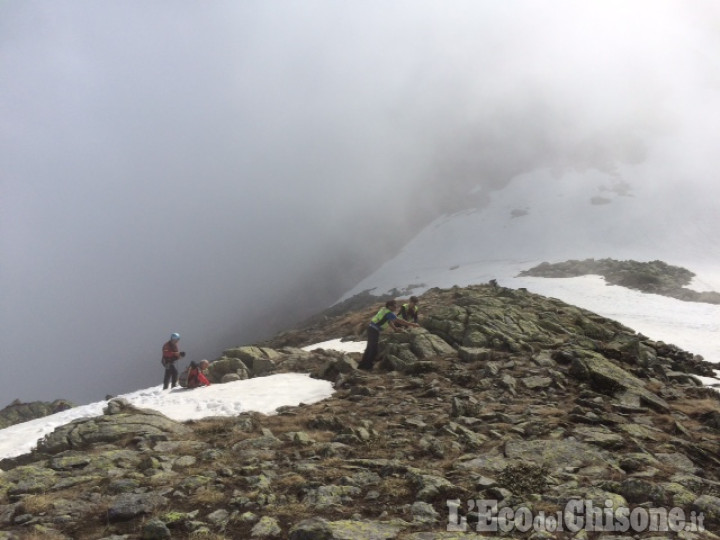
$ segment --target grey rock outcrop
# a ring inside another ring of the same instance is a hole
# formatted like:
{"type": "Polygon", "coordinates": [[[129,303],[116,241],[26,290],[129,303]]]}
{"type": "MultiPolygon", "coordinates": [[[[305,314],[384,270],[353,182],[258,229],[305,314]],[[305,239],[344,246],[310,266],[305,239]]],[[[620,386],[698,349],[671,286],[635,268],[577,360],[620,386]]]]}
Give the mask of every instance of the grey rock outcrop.
{"type": "Polygon", "coordinates": [[[121,398],[115,398],[108,403],[103,416],[79,419],[57,428],[51,433],[45,436],[38,444],[38,451],[51,454],[73,449],[82,449],[96,444],[117,442],[129,438],[137,437],[161,440],[186,436],[191,432],[186,426],[168,418],[164,415],[154,410],[137,408],[121,398]]]}

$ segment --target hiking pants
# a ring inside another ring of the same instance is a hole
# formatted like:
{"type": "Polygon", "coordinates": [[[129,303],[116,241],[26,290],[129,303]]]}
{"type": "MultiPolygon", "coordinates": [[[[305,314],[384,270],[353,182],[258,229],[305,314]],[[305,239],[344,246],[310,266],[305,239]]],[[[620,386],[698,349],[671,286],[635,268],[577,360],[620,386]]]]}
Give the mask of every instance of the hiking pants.
{"type": "Polygon", "coordinates": [[[163,385],[163,389],[167,389],[172,381],[172,388],[176,387],[178,379],[178,371],[175,365],[175,362],[171,362],[170,364],[165,367],[165,371],[163,385]]]}
{"type": "Polygon", "coordinates": [[[368,371],[372,370],[378,351],[378,344],[380,335],[380,331],[372,326],[369,326],[367,331],[368,337],[366,350],[365,350],[361,361],[358,367],[368,371]]]}

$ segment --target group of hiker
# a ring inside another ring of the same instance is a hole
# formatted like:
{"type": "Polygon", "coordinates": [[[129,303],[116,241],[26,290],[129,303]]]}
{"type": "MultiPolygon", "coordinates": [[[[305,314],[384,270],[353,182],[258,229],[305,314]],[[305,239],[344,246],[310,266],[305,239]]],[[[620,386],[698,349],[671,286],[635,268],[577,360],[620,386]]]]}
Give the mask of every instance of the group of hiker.
{"type": "Polygon", "coordinates": [[[378,351],[378,346],[380,334],[385,328],[389,327],[396,331],[399,326],[414,327],[419,327],[418,320],[419,311],[418,304],[418,298],[415,296],[411,296],[408,303],[403,304],[397,314],[395,312],[397,308],[397,301],[393,299],[386,302],[385,306],[378,311],[376,315],[372,318],[367,329],[367,345],[358,368],[368,371],[372,370],[378,351]]]}
{"type": "MultiPolygon", "coordinates": [[[[380,334],[387,326],[397,331],[400,326],[409,327],[419,327],[418,320],[419,310],[417,296],[411,296],[408,302],[403,304],[396,315],[397,301],[393,299],[386,302],[384,307],[380,309],[371,320],[367,329],[367,345],[358,368],[368,371],[372,370],[377,355],[380,334]]],[[[162,389],[175,388],[180,378],[181,386],[192,388],[211,385],[205,373],[209,365],[208,360],[203,360],[199,363],[192,361],[186,371],[180,376],[176,364],[179,359],[185,357],[185,352],[179,350],[178,343],[180,339],[180,333],[172,333],[169,340],[162,346],[162,364],[165,370],[162,389]],[[186,379],[186,383],[182,384],[186,379]]]]}
{"type": "Polygon", "coordinates": [[[179,359],[185,357],[185,352],[179,350],[178,344],[180,337],[180,333],[172,333],[169,340],[162,346],[162,364],[165,369],[163,384],[163,389],[174,388],[177,386],[179,378],[182,386],[189,388],[196,388],[202,386],[208,386],[210,383],[205,373],[210,364],[207,360],[203,360],[199,363],[192,361],[186,370],[180,375],[175,364],[179,359]]]}

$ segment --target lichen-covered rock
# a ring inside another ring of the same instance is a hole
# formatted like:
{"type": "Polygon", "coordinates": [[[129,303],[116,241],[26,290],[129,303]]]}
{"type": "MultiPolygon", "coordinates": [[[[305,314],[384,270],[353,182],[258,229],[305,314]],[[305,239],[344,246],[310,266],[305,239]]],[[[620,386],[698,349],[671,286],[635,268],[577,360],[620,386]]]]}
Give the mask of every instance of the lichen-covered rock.
{"type": "Polygon", "coordinates": [[[715,528],[713,529],[718,531],[717,527],[720,527],[720,497],[709,495],[702,495],[695,500],[692,506],[695,511],[700,512],[704,515],[706,528],[708,526],[715,528]]]}
{"type": "Polygon", "coordinates": [[[327,361],[320,371],[320,378],[331,381],[335,381],[341,374],[351,373],[357,369],[358,364],[356,360],[347,355],[344,355],[338,358],[333,358],[327,361]]]}
{"type": "Polygon", "coordinates": [[[6,494],[12,499],[16,499],[22,495],[43,493],[49,490],[57,480],[58,476],[56,472],[52,470],[38,465],[28,465],[19,467],[8,472],[6,480],[10,483],[6,494]]]}
{"type": "Polygon", "coordinates": [[[431,501],[441,496],[449,498],[456,494],[457,490],[456,486],[451,482],[445,478],[440,476],[412,471],[409,475],[410,479],[415,485],[417,489],[417,499],[421,501],[431,501]]]}
{"type": "Polygon", "coordinates": [[[599,447],[607,449],[620,448],[627,442],[623,435],[613,432],[603,426],[594,427],[586,426],[580,426],[574,429],[574,434],[584,442],[595,445],[599,447]]]}
{"type": "Polygon", "coordinates": [[[0,410],[0,430],[13,425],[25,422],[60,412],[71,408],[76,405],[66,400],[56,400],[52,402],[45,402],[39,401],[24,403],[18,400],[14,400],[11,404],[0,410]]]}
{"type": "Polygon", "coordinates": [[[316,507],[325,507],[334,505],[351,504],[352,498],[360,495],[362,491],[360,488],[353,486],[325,485],[309,491],[303,503],[316,507]]]}
{"type": "Polygon", "coordinates": [[[327,520],[318,517],[314,517],[300,522],[295,525],[290,529],[289,536],[289,540],[333,540],[333,533],[327,520]]]}
{"type": "Polygon", "coordinates": [[[413,517],[413,522],[427,524],[432,524],[438,522],[440,518],[440,515],[431,504],[421,501],[417,501],[411,505],[411,513],[413,517]]]}
{"type": "Polygon", "coordinates": [[[15,515],[18,504],[7,504],[5,505],[0,505],[0,527],[4,527],[11,524],[15,515]]]}
{"type": "Polygon", "coordinates": [[[230,519],[231,513],[224,509],[219,509],[207,515],[207,521],[213,524],[218,527],[223,528],[227,525],[230,519]]]}
{"type": "Polygon", "coordinates": [[[536,376],[524,377],[526,378],[521,379],[522,384],[528,389],[533,390],[539,389],[546,388],[552,385],[553,381],[550,377],[536,376]]]}
{"type": "Polygon", "coordinates": [[[158,412],[150,409],[139,409],[120,399],[115,399],[110,401],[103,416],[79,419],[57,428],[51,433],[45,436],[38,444],[38,450],[45,453],[53,454],[72,449],[81,449],[94,444],[105,443],[110,443],[123,440],[129,437],[139,437],[160,439],[164,438],[168,439],[188,436],[192,432],[189,428],[182,424],[173,420],[158,412]]]}
{"type": "Polygon", "coordinates": [[[425,359],[432,358],[436,356],[453,355],[457,352],[447,342],[438,336],[421,329],[409,333],[412,337],[410,344],[411,351],[420,359],[425,359]]]}
{"type": "Polygon", "coordinates": [[[697,498],[696,494],[681,484],[674,482],[660,483],[660,486],[671,499],[671,503],[673,507],[687,508],[692,506],[692,505],[697,498]]]}
{"type": "Polygon", "coordinates": [[[624,369],[597,353],[587,350],[582,352],[582,357],[576,357],[571,367],[570,374],[581,380],[588,380],[595,390],[612,396],[618,392],[624,391],[639,396],[640,402],[664,412],[669,411],[669,406],[663,399],[647,389],[642,381],[624,369]]]}
{"type": "Polygon", "coordinates": [[[219,359],[211,363],[208,368],[208,377],[211,383],[218,384],[229,382],[236,380],[244,380],[250,377],[250,372],[245,363],[240,358],[223,356],[219,359]]]}
{"type": "Polygon", "coordinates": [[[142,540],[163,540],[171,538],[171,533],[165,523],[158,519],[150,519],[143,525],[142,532],[142,540]]]}
{"type": "Polygon", "coordinates": [[[673,468],[679,472],[694,474],[698,472],[698,467],[694,464],[692,460],[685,455],[679,452],[675,452],[671,453],[656,453],[655,456],[659,461],[665,465],[673,468]]]}
{"type": "Polygon", "coordinates": [[[253,346],[244,346],[235,348],[228,349],[223,352],[223,357],[240,359],[246,367],[252,376],[256,376],[265,374],[275,369],[275,361],[281,358],[282,354],[270,348],[253,346]]]}
{"type": "Polygon", "coordinates": [[[653,503],[657,506],[667,505],[670,501],[666,492],[663,486],[642,478],[628,478],[621,483],[619,491],[629,502],[639,504],[644,503],[649,501],[653,503]]]}
{"type": "Polygon", "coordinates": [[[569,466],[584,466],[604,463],[613,461],[609,454],[588,444],[570,439],[564,440],[509,440],[505,445],[505,456],[510,459],[547,465],[554,468],[559,468],[569,466]]]}
{"type": "Polygon", "coordinates": [[[109,522],[127,521],[145,515],[152,514],[155,509],[160,506],[167,503],[167,499],[159,494],[152,493],[146,494],[119,494],[111,503],[107,512],[107,517],[109,522]]]}
{"type": "Polygon", "coordinates": [[[282,530],[276,518],[264,516],[252,527],[251,536],[254,538],[278,538],[282,535],[282,530]]]}
{"type": "Polygon", "coordinates": [[[50,461],[50,467],[55,470],[60,471],[82,469],[91,463],[91,458],[86,453],[75,451],[67,451],[53,457],[50,461]]]}
{"type": "Polygon", "coordinates": [[[462,346],[458,348],[458,355],[461,360],[467,362],[488,361],[492,360],[493,354],[492,349],[485,348],[469,347],[462,346]]]}
{"type": "Polygon", "coordinates": [[[328,521],[321,518],[311,518],[297,524],[290,529],[289,540],[392,540],[408,525],[403,522],[379,522],[350,520],[328,521]]]}

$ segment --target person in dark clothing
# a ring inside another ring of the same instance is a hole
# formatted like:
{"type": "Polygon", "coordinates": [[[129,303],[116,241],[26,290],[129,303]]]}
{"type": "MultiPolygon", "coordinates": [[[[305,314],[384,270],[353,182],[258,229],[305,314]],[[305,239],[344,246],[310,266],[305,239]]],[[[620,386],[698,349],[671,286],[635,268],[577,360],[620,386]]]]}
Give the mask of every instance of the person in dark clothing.
{"type": "Polygon", "coordinates": [[[418,298],[415,296],[411,296],[408,303],[403,304],[398,314],[400,318],[406,321],[412,321],[418,323],[419,310],[417,306],[418,302],[418,298]]]}
{"type": "Polygon", "coordinates": [[[371,371],[373,367],[378,351],[378,346],[380,333],[385,327],[390,326],[393,330],[397,330],[398,326],[418,327],[418,324],[406,321],[397,317],[394,312],[397,307],[396,300],[389,300],[381,310],[372,318],[367,331],[368,335],[367,346],[358,368],[364,370],[371,371]]]}
{"type": "Polygon", "coordinates": [[[171,383],[173,389],[176,387],[178,379],[178,371],[175,362],[180,358],[185,356],[185,352],[179,351],[178,342],[181,336],[177,333],[173,333],[169,341],[164,344],[162,350],[162,365],[164,366],[165,370],[163,385],[163,389],[168,389],[171,383]]]}

